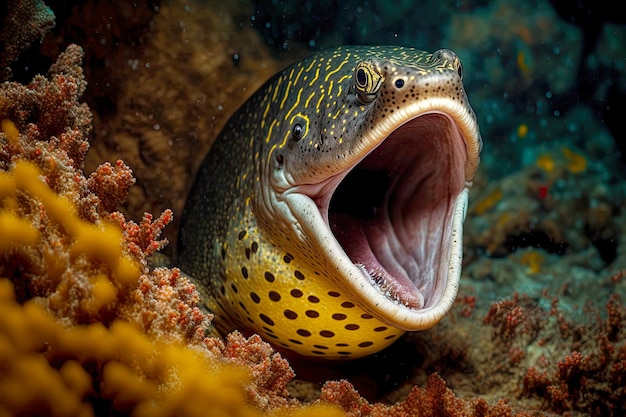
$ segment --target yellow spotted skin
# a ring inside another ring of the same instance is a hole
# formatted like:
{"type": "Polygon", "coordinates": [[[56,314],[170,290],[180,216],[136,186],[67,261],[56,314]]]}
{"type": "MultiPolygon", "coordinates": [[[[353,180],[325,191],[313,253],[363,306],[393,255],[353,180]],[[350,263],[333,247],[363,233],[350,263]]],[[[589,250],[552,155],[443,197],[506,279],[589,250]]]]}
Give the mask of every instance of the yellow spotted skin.
{"type": "MultiPolygon", "coordinates": [[[[273,176],[280,175],[289,184],[300,180],[312,182],[332,174],[341,160],[358,147],[358,138],[376,125],[377,119],[370,116],[374,110],[379,118],[399,109],[406,100],[428,99],[428,93],[417,91],[408,85],[402,96],[381,88],[382,82],[400,75],[409,84],[419,78],[432,73],[457,73],[459,64],[453,60],[439,59],[432,54],[410,48],[390,47],[341,47],[316,54],[289,67],[270,80],[231,118],[205,160],[191,189],[183,215],[176,262],[181,269],[196,279],[207,306],[215,315],[214,325],[223,334],[235,329],[251,329],[276,346],[305,356],[332,359],[348,359],[362,357],[379,351],[396,340],[404,332],[375,319],[376,311],[366,311],[344,285],[320,244],[308,238],[294,217],[283,214],[283,203],[273,176]]],[[[432,95],[458,96],[459,102],[466,99],[459,79],[449,77],[429,88],[432,95]]]]}
{"type": "Polygon", "coordinates": [[[297,254],[293,254],[273,245],[259,245],[263,237],[257,233],[257,227],[249,227],[240,231],[240,250],[226,251],[225,263],[240,269],[227,271],[228,280],[219,289],[220,295],[212,307],[219,317],[233,317],[228,324],[217,323],[222,333],[234,328],[253,328],[267,340],[280,347],[304,354],[328,358],[353,358],[371,354],[390,344],[403,332],[380,322],[357,306],[341,291],[326,284],[332,280],[323,268],[311,268],[310,261],[297,254]]]}

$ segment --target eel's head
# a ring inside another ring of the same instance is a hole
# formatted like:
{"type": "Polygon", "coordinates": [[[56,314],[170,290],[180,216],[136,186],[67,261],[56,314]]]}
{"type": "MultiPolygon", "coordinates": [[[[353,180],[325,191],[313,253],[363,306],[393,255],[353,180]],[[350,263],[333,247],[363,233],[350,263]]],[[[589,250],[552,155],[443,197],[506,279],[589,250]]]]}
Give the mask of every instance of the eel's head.
{"type": "Polygon", "coordinates": [[[284,121],[285,140],[268,153],[271,186],[265,193],[265,201],[273,207],[272,215],[281,219],[287,228],[279,232],[298,236],[280,244],[295,246],[299,253],[306,253],[316,265],[324,264],[324,274],[347,293],[362,309],[391,326],[408,331],[426,329],[436,324],[451,307],[457,292],[461,272],[463,225],[472,180],[478,165],[482,143],[475,116],[468,102],[462,83],[462,67],[456,55],[447,49],[430,54],[408,49],[390,51],[375,50],[346,65],[332,77],[327,78],[319,96],[311,96],[309,102],[315,102],[315,108],[301,108],[284,121]]]}

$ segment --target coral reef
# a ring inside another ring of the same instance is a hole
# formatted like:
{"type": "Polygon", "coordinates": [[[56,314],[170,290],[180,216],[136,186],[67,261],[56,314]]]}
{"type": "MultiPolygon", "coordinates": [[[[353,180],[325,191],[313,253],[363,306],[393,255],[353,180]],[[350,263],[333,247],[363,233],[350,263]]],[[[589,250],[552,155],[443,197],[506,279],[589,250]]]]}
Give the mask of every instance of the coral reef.
{"type": "MultiPolygon", "coordinates": [[[[552,149],[540,148],[534,152],[534,161],[530,160],[524,168],[511,174],[476,191],[469,210],[470,215],[467,227],[467,244],[469,253],[484,251],[491,256],[499,258],[522,248],[533,247],[542,249],[549,253],[562,254],[568,252],[596,251],[602,261],[593,266],[597,270],[614,262],[624,250],[621,237],[624,212],[620,210],[626,201],[626,190],[611,166],[603,161],[589,158],[584,151],[561,145],[552,149]]],[[[520,261],[534,264],[530,266],[538,273],[542,263],[536,255],[533,260],[528,254],[520,261]]]]}
{"type": "Polygon", "coordinates": [[[536,352],[541,352],[538,357],[534,357],[531,366],[526,361],[522,396],[542,398],[548,409],[559,414],[575,410],[584,412],[590,415],[619,415],[626,407],[624,382],[626,378],[626,346],[623,335],[626,323],[626,308],[622,304],[619,296],[614,293],[606,302],[606,315],[602,315],[591,306],[586,307],[587,319],[579,322],[568,319],[558,306],[558,298],[551,298],[551,306],[547,311],[527,296],[518,296],[492,304],[484,322],[493,326],[496,343],[508,350],[509,361],[512,365],[522,361],[525,355],[536,356],[536,352]],[[545,349],[546,344],[557,345],[558,349],[545,349]]]}
{"type": "Polygon", "coordinates": [[[342,415],[327,404],[301,408],[287,398],[285,384],[294,376],[288,363],[257,337],[247,339],[233,334],[226,342],[204,337],[211,320],[196,305],[199,298],[194,286],[175,269],[148,269],[146,258],[167,243],[159,238],[162,228],[171,221],[172,211],[166,211],[155,220],[147,213],[137,225],[115,210],[135,181],[129,168],[122,162],[101,165],[88,179],[81,173],[92,119],[89,109],[77,101],[86,87],[80,65],[82,49],[72,44],[51,68],[47,78],[39,76],[26,86],[7,82],[0,86],[2,130],[0,134],[0,225],[3,234],[0,249],[0,334],[0,411],[1,415],[52,415],[56,416],[128,414],[139,415],[194,415],[217,414],[255,416],[264,410],[293,415],[342,415]]]}
{"type": "MultiPolygon", "coordinates": [[[[92,416],[97,415],[184,416],[225,415],[251,417],[265,415],[246,404],[248,394],[243,384],[251,381],[252,375],[242,366],[218,360],[208,350],[192,349],[183,345],[150,338],[131,323],[117,320],[107,328],[100,323],[81,326],[64,327],[53,319],[39,304],[30,300],[21,305],[14,300],[10,281],[3,278],[0,282],[0,313],[3,318],[0,327],[0,414],[9,415],[92,416]]],[[[268,415],[311,416],[323,415],[340,416],[340,411],[324,405],[287,410],[281,409],[268,415]]]]}

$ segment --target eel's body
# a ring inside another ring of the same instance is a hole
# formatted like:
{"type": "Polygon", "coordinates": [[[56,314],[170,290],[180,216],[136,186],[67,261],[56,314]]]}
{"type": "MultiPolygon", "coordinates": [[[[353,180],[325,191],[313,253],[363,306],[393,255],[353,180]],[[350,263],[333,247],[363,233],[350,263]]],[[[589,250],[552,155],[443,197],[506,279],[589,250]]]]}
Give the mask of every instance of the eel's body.
{"type": "Polygon", "coordinates": [[[278,347],[304,355],[327,358],[357,358],[383,349],[405,331],[426,329],[436,324],[450,308],[456,295],[461,270],[462,228],[469,193],[482,145],[477,123],[463,88],[461,63],[449,49],[430,53],[402,47],[343,47],[321,52],[292,65],[271,79],[230,119],[200,168],[183,213],[177,260],[181,269],[197,279],[208,307],[216,314],[215,325],[223,333],[236,328],[253,330],[278,347]]]}

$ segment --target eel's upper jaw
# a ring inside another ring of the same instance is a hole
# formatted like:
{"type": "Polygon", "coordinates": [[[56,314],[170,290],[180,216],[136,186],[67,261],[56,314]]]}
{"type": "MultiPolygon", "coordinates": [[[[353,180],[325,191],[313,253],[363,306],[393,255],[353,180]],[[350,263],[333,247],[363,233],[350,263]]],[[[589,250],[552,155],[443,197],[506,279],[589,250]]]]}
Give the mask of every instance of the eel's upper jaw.
{"type": "Polygon", "coordinates": [[[307,235],[324,255],[324,260],[341,277],[340,284],[361,307],[389,325],[406,330],[420,330],[434,326],[451,307],[455,297],[461,272],[462,246],[462,228],[467,206],[468,194],[480,149],[480,139],[477,128],[473,137],[467,137],[468,128],[447,113],[435,110],[419,114],[389,133],[355,165],[345,171],[318,184],[296,186],[283,195],[307,235]]]}

